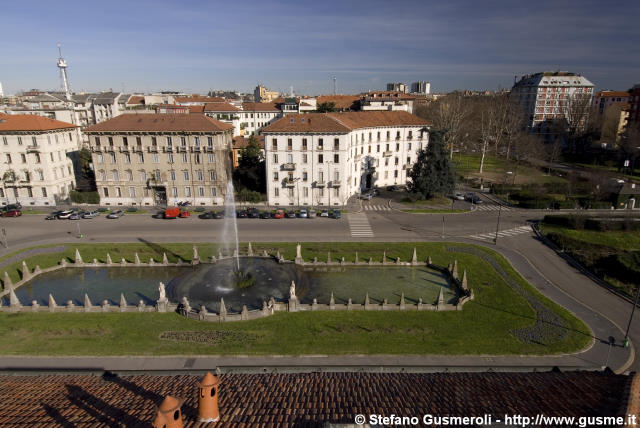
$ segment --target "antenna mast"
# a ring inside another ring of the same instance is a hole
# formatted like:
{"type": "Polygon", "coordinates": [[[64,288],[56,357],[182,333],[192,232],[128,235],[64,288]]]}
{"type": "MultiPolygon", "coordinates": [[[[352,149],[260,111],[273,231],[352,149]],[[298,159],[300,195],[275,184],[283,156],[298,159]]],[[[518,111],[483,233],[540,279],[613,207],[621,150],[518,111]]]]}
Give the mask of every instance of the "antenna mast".
{"type": "Polygon", "coordinates": [[[336,77],[334,76],[332,77],[333,83],[333,95],[336,95],[336,77]]]}
{"type": "Polygon", "coordinates": [[[58,41],[57,45],[59,52],[59,57],[57,63],[57,67],[60,69],[62,82],[66,100],[70,101],[71,99],[66,71],[67,65],[66,61],[63,58],[61,52],[61,45],[58,41]]]}

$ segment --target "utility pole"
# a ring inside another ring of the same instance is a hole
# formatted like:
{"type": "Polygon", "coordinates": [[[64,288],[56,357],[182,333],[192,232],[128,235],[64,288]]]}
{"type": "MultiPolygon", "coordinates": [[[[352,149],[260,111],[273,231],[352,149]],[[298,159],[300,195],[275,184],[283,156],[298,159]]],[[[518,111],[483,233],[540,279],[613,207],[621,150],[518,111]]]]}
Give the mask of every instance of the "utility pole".
{"type": "Polygon", "coordinates": [[[443,214],[442,221],[442,239],[446,238],[445,237],[445,217],[443,214]]]}
{"type": "Polygon", "coordinates": [[[498,245],[497,244],[497,240],[498,238],[499,228],[500,218],[502,205],[499,205],[499,211],[497,221],[496,232],[494,240],[494,244],[498,245]]]}

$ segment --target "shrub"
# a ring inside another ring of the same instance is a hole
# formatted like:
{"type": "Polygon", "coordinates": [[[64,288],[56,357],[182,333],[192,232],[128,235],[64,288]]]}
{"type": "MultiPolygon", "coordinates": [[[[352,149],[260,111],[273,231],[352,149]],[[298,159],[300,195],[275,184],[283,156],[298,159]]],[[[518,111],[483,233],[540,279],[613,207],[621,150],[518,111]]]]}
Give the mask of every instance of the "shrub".
{"type": "Polygon", "coordinates": [[[247,189],[248,188],[244,188],[238,192],[237,197],[239,201],[246,202],[256,203],[260,202],[265,199],[265,195],[259,192],[247,189]]]}
{"type": "Polygon", "coordinates": [[[97,191],[87,192],[81,192],[73,189],[70,193],[70,198],[72,202],[77,203],[95,204],[99,204],[100,200],[99,195],[97,191]]]}

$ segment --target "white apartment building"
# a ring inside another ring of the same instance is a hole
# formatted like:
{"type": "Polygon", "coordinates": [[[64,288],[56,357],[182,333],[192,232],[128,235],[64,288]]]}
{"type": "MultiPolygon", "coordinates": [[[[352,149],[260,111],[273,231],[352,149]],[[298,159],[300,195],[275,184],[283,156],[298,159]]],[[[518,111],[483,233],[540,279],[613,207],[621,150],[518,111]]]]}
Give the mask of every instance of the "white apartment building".
{"type": "Polygon", "coordinates": [[[240,127],[241,119],[240,113],[242,110],[229,103],[223,102],[217,102],[215,103],[206,103],[204,106],[203,113],[207,116],[222,122],[232,125],[234,128],[233,136],[241,135],[241,131],[240,127]]]}
{"type": "Polygon", "coordinates": [[[242,111],[238,113],[240,120],[240,131],[238,135],[248,136],[260,134],[262,128],[272,123],[282,116],[282,111],[273,103],[254,103],[246,102],[242,104],[242,111]]]}
{"type": "Polygon", "coordinates": [[[88,137],[97,186],[102,204],[114,206],[129,205],[138,206],[175,205],[181,201],[189,201],[193,205],[214,205],[223,204],[231,168],[232,126],[199,114],[124,114],[84,130],[88,137]]]}
{"type": "Polygon", "coordinates": [[[348,198],[370,188],[406,183],[409,170],[417,158],[418,152],[428,144],[428,122],[407,112],[395,111],[293,114],[285,116],[263,129],[266,162],[268,205],[293,206],[341,206],[346,204],[348,198]]]}
{"type": "Polygon", "coordinates": [[[521,80],[515,83],[511,90],[511,97],[523,108],[528,128],[535,132],[544,133],[547,124],[554,121],[567,119],[574,109],[570,105],[583,104],[590,106],[594,88],[593,84],[583,76],[575,73],[562,72],[544,72],[522,76],[521,80]]]}
{"type": "Polygon", "coordinates": [[[55,205],[62,199],[66,199],[75,185],[75,179],[72,158],[76,157],[80,142],[75,134],[76,125],[35,115],[0,115],[1,162],[0,167],[0,204],[5,205],[18,202],[25,206],[34,206],[55,205]]]}
{"type": "Polygon", "coordinates": [[[398,91],[369,91],[369,92],[361,94],[360,106],[362,111],[404,111],[409,113],[413,113],[413,109],[415,97],[398,91]]]}

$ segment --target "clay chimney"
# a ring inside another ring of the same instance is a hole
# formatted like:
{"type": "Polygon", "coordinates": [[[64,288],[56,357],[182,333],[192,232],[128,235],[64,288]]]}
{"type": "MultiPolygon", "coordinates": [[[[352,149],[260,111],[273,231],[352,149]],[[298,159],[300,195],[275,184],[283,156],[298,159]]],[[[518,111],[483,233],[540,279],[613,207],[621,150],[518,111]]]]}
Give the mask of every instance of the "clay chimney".
{"type": "Polygon", "coordinates": [[[209,372],[202,378],[199,384],[198,407],[198,418],[200,422],[216,422],[219,420],[218,391],[220,382],[218,378],[209,372]]]}
{"type": "Polygon", "coordinates": [[[159,406],[156,417],[153,423],[153,428],[183,428],[181,409],[180,409],[183,401],[171,396],[167,396],[159,406]]]}

